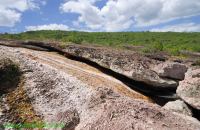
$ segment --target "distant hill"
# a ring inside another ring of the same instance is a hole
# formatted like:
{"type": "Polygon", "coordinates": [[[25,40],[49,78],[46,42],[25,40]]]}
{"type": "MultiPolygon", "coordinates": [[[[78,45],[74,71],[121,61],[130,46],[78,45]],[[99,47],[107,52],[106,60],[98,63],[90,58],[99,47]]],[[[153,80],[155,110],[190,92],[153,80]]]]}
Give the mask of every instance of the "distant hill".
{"type": "Polygon", "coordinates": [[[149,52],[164,51],[171,53],[169,54],[178,55],[179,55],[179,52],[183,50],[195,52],[200,52],[200,33],[187,33],[165,32],[86,32],[66,31],[27,31],[29,32],[25,32],[18,34],[4,34],[0,35],[0,38],[8,39],[23,40],[29,40],[50,41],[56,41],[63,42],[63,44],[71,42],[71,43],[82,44],[91,44],[108,46],[115,47],[121,47],[119,48],[126,46],[126,49],[128,45],[128,47],[135,46],[144,46],[143,50],[141,51],[145,52],[149,52]]]}

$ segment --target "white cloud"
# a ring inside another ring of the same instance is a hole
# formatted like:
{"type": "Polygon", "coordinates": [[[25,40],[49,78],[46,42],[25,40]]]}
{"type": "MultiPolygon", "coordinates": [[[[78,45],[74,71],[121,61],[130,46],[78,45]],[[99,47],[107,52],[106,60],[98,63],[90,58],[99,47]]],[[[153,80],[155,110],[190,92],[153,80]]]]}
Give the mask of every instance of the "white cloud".
{"type": "Polygon", "coordinates": [[[14,11],[16,10],[11,10],[1,9],[0,12],[0,26],[13,26],[15,23],[20,21],[21,13],[14,11]]]}
{"type": "Polygon", "coordinates": [[[20,21],[21,20],[21,16],[23,12],[29,9],[34,9],[39,8],[40,4],[44,4],[44,2],[36,0],[1,0],[0,3],[0,26],[13,27],[15,24],[16,23],[20,21]]]}
{"type": "Polygon", "coordinates": [[[84,24],[91,29],[95,29],[109,31],[118,31],[126,29],[132,26],[148,26],[155,25],[177,19],[189,17],[194,16],[200,14],[200,0],[108,0],[104,6],[100,10],[94,3],[99,0],[68,0],[63,3],[60,7],[63,12],[70,13],[75,13],[80,14],[77,21],[84,24]]]}
{"type": "Polygon", "coordinates": [[[200,32],[200,24],[190,23],[187,23],[183,24],[179,24],[175,25],[167,26],[160,28],[156,28],[149,31],[156,32],[200,32]]]}
{"type": "Polygon", "coordinates": [[[47,24],[49,25],[45,25],[31,26],[27,26],[26,29],[27,31],[31,31],[44,30],[63,30],[67,31],[71,29],[67,26],[62,24],[47,24]]]}
{"type": "Polygon", "coordinates": [[[95,0],[81,0],[79,1],[69,1],[63,4],[60,8],[62,11],[67,12],[73,12],[77,13],[81,15],[78,19],[78,22],[85,22],[89,27],[93,29],[97,29],[101,27],[101,23],[103,19],[100,16],[100,12],[98,8],[92,5],[94,2],[95,4],[95,0]]]}

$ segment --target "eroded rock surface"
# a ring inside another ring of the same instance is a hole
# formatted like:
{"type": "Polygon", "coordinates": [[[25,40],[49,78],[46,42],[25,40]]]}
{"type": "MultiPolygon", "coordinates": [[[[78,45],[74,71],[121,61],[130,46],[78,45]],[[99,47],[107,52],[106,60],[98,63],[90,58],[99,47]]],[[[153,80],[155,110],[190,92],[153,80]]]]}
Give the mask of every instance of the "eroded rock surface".
{"type": "Polygon", "coordinates": [[[177,100],[175,101],[169,102],[166,104],[165,105],[163,108],[169,110],[173,111],[174,112],[180,113],[185,115],[192,116],[192,112],[190,108],[182,101],[181,100],[177,100]]]}
{"type": "Polygon", "coordinates": [[[192,68],[194,69],[190,69],[186,74],[185,80],[180,82],[180,84],[177,90],[177,92],[178,96],[179,96],[186,102],[196,109],[200,110],[200,68],[192,68]]]}
{"type": "Polygon", "coordinates": [[[158,58],[152,58],[148,56],[143,56],[140,54],[136,52],[131,51],[115,50],[110,48],[100,47],[96,47],[80,45],[68,45],[63,47],[59,45],[59,43],[38,42],[32,41],[0,41],[0,45],[1,44],[9,46],[18,46],[35,49],[35,47],[42,47],[63,53],[64,53],[69,56],[73,56],[91,61],[105,68],[107,68],[117,73],[121,74],[130,78],[136,81],[142,82],[148,85],[152,86],[152,88],[158,89],[169,88],[176,89],[178,85],[178,84],[175,80],[169,79],[165,77],[164,78],[154,71],[155,66],[156,66],[161,63],[163,63],[162,60],[155,60],[158,58]]]}
{"type": "Polygon", "coordinates": [[[92,130],[96,129],[109,130],[117,129],[120,130],[139,129],[146,130],[151,129],[192,130],[198,130],[200,127],[200,122],[194,119],[195,118],[188,119],[180,115],[174,115],[172,112],[166,111],[157,105],[150,103],[147,98],[136,92],[122,89],[127,87],[123,83],[111,77],[104,75],[97,70],[77,62],[67,59],[55,54],[18,48],[12,48],[0,46],[0,51],[1,57],[8,57],[19,62],[25,78],[23,88],[29,97],[32,105],[37,115],[41,116],[43,121],[48,122],[61,122],[65,123],[65,129],[86,130],[92,130]]]}
{"type": "Polygon", "coordinates": [[[81,57],[87,59],[96,63],[106,68],[108,68],[116,72],[124,75],[134,80],[143,82],[150,85],[154,86],[156,88],[176,88],[178,84],[177,83],[176,81],[168,79],[164,79],[159,76],[152,68],[156,65],[160,63],[160,61],[157,61],[140,55],[140,54],[133,52],[124,51],[101,48],[93,47],[89,47],[69,45],[63,51],[75,56],[81,57]]]}

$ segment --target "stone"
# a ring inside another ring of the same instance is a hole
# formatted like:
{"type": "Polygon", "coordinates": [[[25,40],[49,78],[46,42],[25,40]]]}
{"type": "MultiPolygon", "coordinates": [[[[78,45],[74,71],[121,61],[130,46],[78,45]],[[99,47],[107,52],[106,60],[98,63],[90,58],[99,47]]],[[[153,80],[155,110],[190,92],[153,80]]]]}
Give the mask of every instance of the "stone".
{"type": "Polygon", "coordinates": [[[160,64],[156,66],[155,66],[153,70],[161,77],[173,79],[178,80],[184,80],[185,76],[186,71],[187,73],[187,69],[186,65],[179,63],[177,63],[169,61],[167,62],[165,62],[160,64]]]}
{"type": "Polygon", "coordinates": [[[190,69],[186,74],[185,80],[181,81],[178,87],[177,92],[178,96],[181,98],[190,105],[194,108],[200,110],[200,68],[196,68],[198,69],[190,69]]]}
{"type": "Polygon", "coordinates": [[[185,115],[192,116],[192,112],[190,108],[183,102],[185,101],[177,100],[175,101],[169,102],[162,107],[165,109],[170,110],[174,112],[180,113],[185,115]]]}

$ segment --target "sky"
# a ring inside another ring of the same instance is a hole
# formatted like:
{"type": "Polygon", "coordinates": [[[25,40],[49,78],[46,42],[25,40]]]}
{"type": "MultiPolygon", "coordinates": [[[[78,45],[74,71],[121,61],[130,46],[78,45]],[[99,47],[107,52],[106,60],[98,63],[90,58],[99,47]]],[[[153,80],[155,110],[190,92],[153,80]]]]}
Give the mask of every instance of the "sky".
{"type": "Polygon", "coordinates": [[[64,30],[69,31],[74,30],[78,31],[101,32],[108,32],[131,31],[146,31],[165,32],[169,31],[178,32],[200,32],[200,0],[0,0],[0,33],[17,33],[26,31],[47,30],[64,30]]]}

